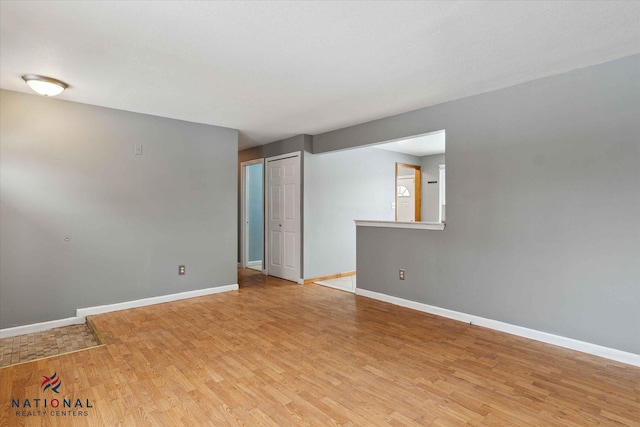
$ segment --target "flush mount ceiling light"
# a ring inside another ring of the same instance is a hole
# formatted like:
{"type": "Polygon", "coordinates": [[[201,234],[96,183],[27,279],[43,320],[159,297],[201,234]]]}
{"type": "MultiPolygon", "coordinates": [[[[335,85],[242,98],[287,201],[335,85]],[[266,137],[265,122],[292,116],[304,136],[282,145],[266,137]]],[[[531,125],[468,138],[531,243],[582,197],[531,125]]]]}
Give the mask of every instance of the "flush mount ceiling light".
{"type": "Polygon", "coordinates": [[[53,78],[37,75],[32,74],[22,75],[22,79],[36,92],[44,96],[55,96],[63,92],[68,86],[67,84],[63,82],[53,78]]]}

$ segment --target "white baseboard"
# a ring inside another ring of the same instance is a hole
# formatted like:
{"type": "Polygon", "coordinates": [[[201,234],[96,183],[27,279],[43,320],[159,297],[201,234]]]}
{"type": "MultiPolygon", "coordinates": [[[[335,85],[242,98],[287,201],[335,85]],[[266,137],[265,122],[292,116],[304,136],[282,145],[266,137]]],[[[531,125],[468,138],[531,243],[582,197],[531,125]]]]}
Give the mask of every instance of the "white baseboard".
{"type": "Polygon", "coordinates": [[[247,267],[262,267],[262,260],[257,260],[259,261],[252,261],[246,263],[247,267]]]}
{"type": "Polygon", "coordinates": [[[324,281],[320,281],[316,282],[312,283],[315,284],[326,287],[342,291],[353,293],[355,292],[355,290],[337,285],[331,284],[324,281]]]}
{"type": "Polygon", "coordinates": [[[190,291],[130,301],[125,302],[79,309],[76,312],[76,316],[83,319],[87,316],[122,310],[174,301],[190,298],[225,292],[231,291],[240,289],[237,283],[232,285],[228,285],[190,291]]]}
{"type": "Polygon", "coordinates": [[[76,309],[76,317],[74,317],[8,328],[0,329],[0,338],[6,338],[30,333],[43,331],[59,327],[85,323],[86,316],[139,307],[191,298],[213,294],[231,291],[240,289],[238,284],[227,285],[197,290],[148,298],[137,300],[119,303],[86,308],[76,309]]]}
{"type": "Polygon", "coordinates": [[[84,323],[84,320],[77,317],[71,317],[69,318],[61,319],[25,325],[1,329],[0,330],[0,338],[6,338],[26,334],[48,330],[55,328],[67,326],[84,323]]]}
{"type": "Polygon", "coordinates": [[[363,289],[356,288],[355,294],[416,310],[491,329],[551,344],[570,349],[620,362],[640,367],[640,355],[569,338],[498,321],[417,302],[363,289]]]}

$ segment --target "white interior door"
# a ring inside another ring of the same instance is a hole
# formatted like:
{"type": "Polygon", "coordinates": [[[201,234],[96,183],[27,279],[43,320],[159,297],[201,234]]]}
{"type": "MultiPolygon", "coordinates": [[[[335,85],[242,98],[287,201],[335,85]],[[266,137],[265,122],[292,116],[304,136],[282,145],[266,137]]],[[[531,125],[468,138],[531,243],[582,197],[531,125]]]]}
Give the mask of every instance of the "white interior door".
{"type": "Polygon", "coordinates": [[[397,221],[406,222],[410,222],[415,221],[415,179],[412,177],[398,177],[397,182],[398,189],[397,200],[397,221]]]}
{"type": "Polygon", "coordinates": [[[275,159],[267,159],[267,196],[268,210],[267,214],[268,252],[268,274],[296,282],[300,279],[300,156],[296,154],[290,157],[275,159]]]}

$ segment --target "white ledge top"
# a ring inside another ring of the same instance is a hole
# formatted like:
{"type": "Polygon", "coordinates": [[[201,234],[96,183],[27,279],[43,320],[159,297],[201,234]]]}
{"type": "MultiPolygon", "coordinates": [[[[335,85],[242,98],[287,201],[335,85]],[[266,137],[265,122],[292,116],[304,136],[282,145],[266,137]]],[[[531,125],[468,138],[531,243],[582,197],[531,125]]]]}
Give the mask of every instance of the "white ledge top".
{"type": "Polygon", "coordinates": [[[414,229],[437,230],[444,230],[445,226],[445,223],[429,222],[410,222],[388,221],[357,220],[355,220],[356,226],[376,227],[393,228],[414,229]]]}

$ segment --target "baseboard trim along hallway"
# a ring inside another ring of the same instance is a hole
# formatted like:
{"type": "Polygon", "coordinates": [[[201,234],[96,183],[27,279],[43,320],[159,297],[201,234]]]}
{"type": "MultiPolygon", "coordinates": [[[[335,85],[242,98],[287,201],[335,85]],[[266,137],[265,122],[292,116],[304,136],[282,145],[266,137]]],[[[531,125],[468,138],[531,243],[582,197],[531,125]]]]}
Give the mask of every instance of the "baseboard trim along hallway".
{"type": "Polygon", "coordinates": [[[538,341],[589,354],[640,367],[640,355],[569,338],[498,321],[422,303],[372,291],[356,288],[355,293],[358,295],[416,310],[467,323],[538,341]]]}
{"type": "Polygon", "coordinates": [[[0,338],[4,338],[36,332],[38,332],[69,325],[84,323],[86,316],[99,314],[168,302],[226,292],[237,290],[239,289],[238,284],[220,286],[195,290],[129,301],[111,304],[78,309],[76,311],[76,317],[72,317],[2,329],[0,329],[0,338]]]}
{"type": "Polygon", "coordinates": [[[339,278],[345,277],[354,276],[356,275],[356,271],[347,271],[349,272],[345,272],[334,274],[333,274],[322,276],[312,278],[304,279],[304,284],[310,284],[319,281],[324,281],[339,278]]]}

